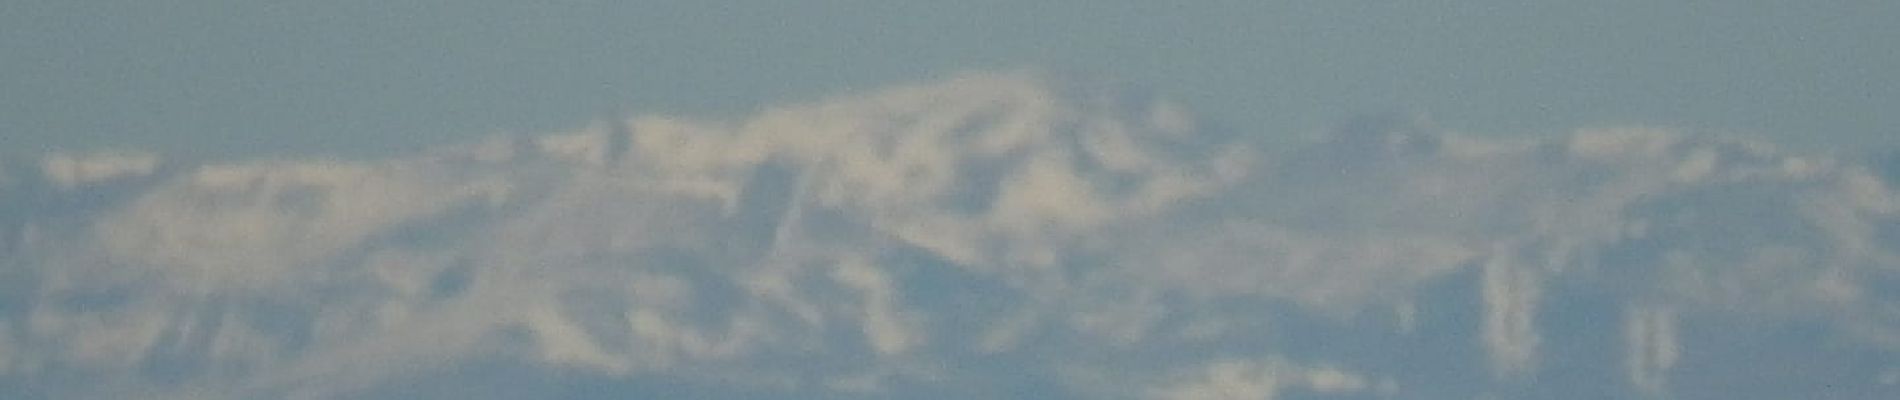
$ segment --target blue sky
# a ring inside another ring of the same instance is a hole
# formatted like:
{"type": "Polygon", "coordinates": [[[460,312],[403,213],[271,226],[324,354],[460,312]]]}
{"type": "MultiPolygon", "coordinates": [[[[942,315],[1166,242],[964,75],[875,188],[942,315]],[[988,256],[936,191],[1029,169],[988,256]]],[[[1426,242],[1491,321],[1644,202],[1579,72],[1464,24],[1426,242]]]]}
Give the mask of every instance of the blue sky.
{"type": "Polygon", "coordinates": [[[1334,1],[1153,3],[1124,1],[972,2],[679,2],[345,1],[317,4],[221,1],[10,2],[0,19],[0,130],[8,156],[33,155],[49,149],[145,148],[226,159],[267,154],[384,155],[472,136],[571,129],[607,115],[648,113],[737,116],[762,106],[977,70],[1033,68],[1147,89],[1186,103],[1205,118],[1274,139],[1322,131],[1358,114],[1395,112],[1426,115],[1447,129],[1502,135],[1551,134],[1586,126],[1649,124],[1717,134],[1769,137],[1806,149],[1899,144],[1892,104],[1900,104],[1900,58],[1887,38],[1900,37],[1900,4],[1870,1],[1616,1],[1583,3],[1334,1]]]}

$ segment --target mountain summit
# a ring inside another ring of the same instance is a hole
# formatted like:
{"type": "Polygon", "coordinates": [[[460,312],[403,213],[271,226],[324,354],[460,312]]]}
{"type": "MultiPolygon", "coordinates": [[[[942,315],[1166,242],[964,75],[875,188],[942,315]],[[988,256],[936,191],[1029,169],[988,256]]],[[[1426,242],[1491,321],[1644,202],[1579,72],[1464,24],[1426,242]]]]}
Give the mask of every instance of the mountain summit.
{"type": "Polygon", "coordinates": [[[1403,119],[1368,119],[1296,149],[1264,149],[1248,139],[1272,132],[1209,132],[1178,104],[1024,74],[968,74],[941,81],[768,109],[748,118],[721,121],[642,116],[546,136],[502,136],[381,160],[282,160],[197,164],[139,153],[57,154],[0,168],[0,397],[359,398],[470,397],[868,397],[1231,398],[1675,398],[1878,398],[1900,386],[1900,199],[1885,166],[1789,154],[1768,144],[1690,136],[1653,128],[1588,129],[1543,139],[1464,136],[1403,119]]]}

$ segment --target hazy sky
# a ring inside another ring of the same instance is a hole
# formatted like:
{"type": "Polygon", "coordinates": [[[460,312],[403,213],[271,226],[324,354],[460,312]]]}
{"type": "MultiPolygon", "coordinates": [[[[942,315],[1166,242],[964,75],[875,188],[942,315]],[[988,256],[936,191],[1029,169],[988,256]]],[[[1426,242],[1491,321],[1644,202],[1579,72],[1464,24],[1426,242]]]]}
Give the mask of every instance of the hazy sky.
{"type": "Polygon", "coordinates": [[[1900,120],[1886,109],[1900,102],[1899,2],[1602,1],[1570,6],[1487,2],[1320,1],[1169,5],[1158,2],[556,2],[478,1],[158,2],[0,2],[0,398],[307,399],[721,398],[1350,399],[1885,399],[1900,391],[1900,120]]]}
{"type": "Polygon", "coordinates": [[[332,1],[328,2],[178,1],[6,2],[0,13],[0,155],[34,155],[47,149],[144,148],[174,154],[245,157],[269,153],[387,155],[458,137],[571,129],[613,112],[734,116],[764,105],[836,95],[891,83],[930,79],[963,70],[1032,68],[1148,89],[1181,102],[1213,121],[1272,138],[1297,137],[1362,113],[1400,112],[1426,115],[1445,129],[1492,134],[1553,133],[1581,127],[1637,124],[1766,137],[1805,148],[1900,144],[1900,116],[1887,110],[1900,102],[1900,57],[1890,38],[1900,37],[1900,3],[1881,1],[1614,1],[1578,2],[1450,1],[1214,1],[1177,4],[1144,1],[950,2],[809,1],[526,2],[474,1],[332,1]]]}

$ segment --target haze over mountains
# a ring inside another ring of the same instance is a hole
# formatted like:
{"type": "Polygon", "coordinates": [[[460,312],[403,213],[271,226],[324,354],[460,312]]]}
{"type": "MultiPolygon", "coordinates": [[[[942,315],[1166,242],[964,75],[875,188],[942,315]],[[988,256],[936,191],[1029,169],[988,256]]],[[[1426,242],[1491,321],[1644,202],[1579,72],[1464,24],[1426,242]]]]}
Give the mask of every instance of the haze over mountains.
{"type": "Polygon", "coordinates": [[[1650,127],[1595,128],[1543,139],[1465,136],[1402,118],[1367,118],[1293,150],[1262,148],[1241,128],[1207,128],[1173,103],[1029,74],[991,72],[780,107],[740,120],[712,121],[645,116],[560,134],[496,137],[383,160],[292,159],[198,164],[135,151],[0,161],[0,398],[601,398],[679,396],[698,398],[1762,398],[1886,398],[1900,391],[1900,162],[1792,154],[1767,143],[1688,135],[1650,127]]]}

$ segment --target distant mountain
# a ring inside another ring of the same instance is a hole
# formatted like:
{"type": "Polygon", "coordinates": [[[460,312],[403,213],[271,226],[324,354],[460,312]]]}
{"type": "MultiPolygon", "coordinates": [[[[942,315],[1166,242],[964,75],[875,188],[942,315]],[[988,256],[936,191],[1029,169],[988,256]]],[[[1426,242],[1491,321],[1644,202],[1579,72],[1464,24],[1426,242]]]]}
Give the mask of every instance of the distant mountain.
{"type": "Polygon", "coordinates": [[[1765,143],[1690,136],[1647,127],[1587,129],[1556,137],[1484,138],[1443,132],[1405,118],[1367,118],[1295,149],[1263,148],[1248,139],[1277,132],[1211,132],[1174,104],[1030,75],[979,74],[775,109],[735,122],[639,117],[560,135],[492,138],[374,162],[306,159],[199,164],[138,153],[57,154],[0,166],[0,397],[13,398],[983,398],[1886,398],[1900,389],[1900,158],[1859,162],[1787,153],[1765,143]]]}

